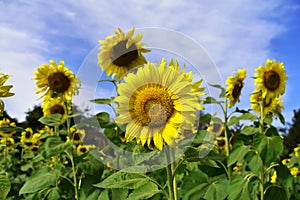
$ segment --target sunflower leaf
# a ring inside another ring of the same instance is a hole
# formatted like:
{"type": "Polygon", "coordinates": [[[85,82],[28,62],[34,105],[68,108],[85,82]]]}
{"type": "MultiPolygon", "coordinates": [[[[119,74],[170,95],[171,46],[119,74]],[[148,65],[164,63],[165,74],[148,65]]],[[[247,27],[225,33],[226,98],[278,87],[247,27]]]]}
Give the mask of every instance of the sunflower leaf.
{"type": "Polygon", "coordinates": [[[11,186],[9,178],[5,175],[0,175],[0,199],[6,199],[6,197],[10,190],[11,186]]]}
{"type": "Polygon", "coordinates": [[[0,128],[0,132],[14,132],[12,131],[21,132],[25,130],[21,127],[17,127],[7,126],[3,126],[1,127],[0,128]]]}
{"type": "Polygon", "coordinates": [[[112,99],[110,98],[96,98],[98,99],[89,100],[92,102],[98,104],[111,104],[112,103],[112,99]]]}
{"type": "Polygon", "coordinates": [[[50,126],[59,126],[61,124],[62,116],[61,114],[57,113],[55,114],[47,115],[40,118],[38,121],[40,121],[42,124],[50,126]]]}
{"type": "Polygon", "coordinates": [[[147,199],[155,195],[156,194],[161,192],[162,191],[158,189],[157,185],[151,182],[149,182],[136,189],[127,197],[127,200],[134,200],[147,199]]]}

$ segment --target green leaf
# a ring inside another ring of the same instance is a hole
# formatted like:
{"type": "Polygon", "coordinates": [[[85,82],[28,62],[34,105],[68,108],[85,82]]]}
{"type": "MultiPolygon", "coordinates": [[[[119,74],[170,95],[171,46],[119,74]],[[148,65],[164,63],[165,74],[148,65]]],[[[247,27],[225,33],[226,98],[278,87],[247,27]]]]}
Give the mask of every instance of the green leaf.
{"type": "Polygon", "coordinates": [[[47,155],[47,156],[51,156],[60,154],[67,150],[72,148],[72,141],[65,142],[61,140],[61,138],[57,136],[53,136],[55,137],[50,137],[46,140],[45,144],[45,148],[47,155]]]}
{"type": "Polygon", "coordinates": [[[239,161],[241,161],[244,157],[250,150],[250,146],[244,145],[244,143],[242,142],[238,142],[234,144],[232,152],[230,152],[230,153],[227,165],[230,166],[236,162],[239,161]]]}
{"type": "Polygon", "coordinates": [[[57,178],[57,176],[53,173],[47,172],[45,173],[39,174],[35,174],[35,176],[31,177],[28,179],[20,190],[19,192],[20,196],[21,194],[32,193],[37,192],[43,189],[47,188],[51,186],[55,186],[57,178]]]}
{"type": "Polygon", "coordinates": [[[251,126],[246,126],[241,130],[241,134],[248,135],[253,135],[259,132],[258,128],[255,128],[251,126]]]}
{"type": "Polygon", "coordinates": [[[232,118],[231,116],[228,122],[227,121],[227,126],[232,126],[230,125],[237,124],[240,120],[240,118],[236,116],[232,116],[232,118]]]}
{"type": "Polygon", "coordinates": [[[250,151],[246,154],[245,159],[246,162],[248,166],[251,171],[252,172],[257,175],[258,175],[258,177],[261,172],[262,166],[263,168],[263,164],[262,160],[257,151],[251,150],[253,151],[250,151]]]}
{"type": "Polygon", "coordinates": [[[40,121],[42,124],[50,126],[57,126],[61,125],[61,123],[62,115],[57,113],[55,114],[47,115],[40,118],[38,121],[40,121]]]}
{"type": "Polygon", "coordinates": [[[214,104],[215,103],[216,104],[223,103],[223,101],[217,101],[215,98],[211,97],[206,97],[203,102],[205,104],[214,104]]]}
{"type": "Polygon", "coordinates": [[[6,197],[8,194],[10,190],[11,186],[9,178],[5,175],[0,175],[0,200],[2,200],[6,199],[6,197]]]}
{"type": "Polygon", "coordinates": [[[226,93],[226,92],[225,88],[218,84],[208,84],[212,87],[217,88],[221,90],[219,97],[222,98],[220,97],[225,97],[226,93]]]}
{"type": "Polygon", "coordinates": [[[108,177],[106,179],[99,183],[94,185],[95,187],[104,188],[120,188],[131,189],[135,189],[149,182],[150,181],[140,174],[126,173],[120,171],[116,173],[115,173],[108,177]]]}
{"type": "Polygon", "coordinates": [[[235,200],[239,199],[244,200],[256,200],[257,198],[257,196],[251,192],[251,189],[248,181],[244,180],[240,175],[237,174],[233,176],[232,175],[228,190],[229,192],[228,199],[231,200],[235,200]]]}
{"type": "Polygon", "coordinates": [[[220,179],[211,183],[207,183],[207,186],[206,191],[204,195],[204,199],[225,199],[225,198],[227,195],[229,183],[227,179],[220,179]]]}
{"type": "Polygon", "coordinates": [[[145,184],[134,190],[133,191],[128,197],[127,200],[134,200],[147,199],[155,195],[156,194],[161,192],[162,191],[158,189],[157,185],[151,182],[149,182],[145,184]]]}
{"type": "Polygon", "coordinates": [[[111,200],[115,200],[126,199],[128,195],[129,192],[128,189],[118,188],[114,188],[112,189],[111,190],[111,195],[112,193],[111,197],[112,196],[111,200]]]}
{"type": "Polygon", "coordinates": [[[265,198],[263,199],[268,200],[272,200],[276,199],[281,200],[288,200],[288,199],[287,195],[285,191],[282,187],[276,186],[270,186],[270,188],[269,186],[265,192],[265,196],[264,196],[265,198]]]}
{"type": "Polygon", "coordinates": [[[26,130],[21,127],[4,126],[1,126],[0,128],[0,132],[14,132],[12,131],[21,132],[23,131],[26,130]]]}
{"type": "Polygon", "coordinates": [[[92,102],[98,104],[111,104],[112,103],[112,99],[104,98],[96,98],[98,99],[89,100],[92,102]]]}
{"type": "Polygon", "coordinates": [[[59,188],[57,187],[53,187],[55,188],[51,188],[49,194],[48,193],[47,199],[52,200],[56,199],[60,199],[61,196],[59,192],[59,188]]]}
{"type": "MultiPolygon", "coordinates": [[[[108,190],[106,190],[102,191],[102,192],[99,196],[97,200],[110,200],[109,197],[109,195],[108,190]]],[[[95,200],[91,198],[89,199],[87,200],[95,200]]]]}
{"type": "Polygon", "coordinates": [[[77,165],[77,167],[81,169],[87,174],[93,175],[100,178],[103,172],[104,168],[103,164],[97,159],[96,159],[94,155],[91,154],[91,152],[89,152],[88,155],[83,158],[82,159],[82,160],[76,162],[80,162],[77,165]]]}
{"type": "Polygon", "coordinates": [[[262,159],[265,166],[268,167],[272,162],[276,161],[276,160],[282,152],[283,150],[283,142],[280,136],[274,136],[270,137],[259,134],[254,137],[254,142],[256,146],[257,151],[259,152],[260,156],[262,159]]]}

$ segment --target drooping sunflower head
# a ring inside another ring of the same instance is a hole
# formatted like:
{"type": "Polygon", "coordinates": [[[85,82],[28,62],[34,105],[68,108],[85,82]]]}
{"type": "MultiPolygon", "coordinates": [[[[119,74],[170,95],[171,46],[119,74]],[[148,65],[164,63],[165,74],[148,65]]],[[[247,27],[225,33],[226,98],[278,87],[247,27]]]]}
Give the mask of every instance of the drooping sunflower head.
{"type": "Polygon", "coordinates": [[[182,124],[188,124],[195,125],[197,111],[204,108],[199,103],[199,91],[193,87],[191,81],[187,79],[183,73],[177,69],[170,67],[163,61],[157,66],[151,63],[147,63],[144,67],[138,69],[136,74],[130,73],[126,75],[123,83],[118,84],[118,96],[113,100],[118,104],[116,110],[120,115],[114,120],[119,124],[127,124],[125,132],[126,141],[132,141],[135,137],[138,143],[143,145],[147,144],[150,149],[153,145],[161,150],[165,143],[169,145],[174,144],[174,139],[178,137],[178,131],[182,124]]]}
{"type": "Polygon", "coordinates": [[[276,62],[276,60],[267,60],[265,64],[257,68],[256,71],[254,83],[257,86],[255,90],[262,91],[262,98],[267,98],[267,100],[270,98],[274,98],[279,97],[279,96],[284,94],[285,90],[287,77],[283,62],[276,62]]]}
{"type": "Polygon", "coordinates": [[[77,153],[79,154],[83,154],[88,152],[92,149],[95,148],[95,145],[78,145],[77,149],[77,153]]]}
{"type": "Polygon", "coordinates": [[[43,112],[44,116],[50,115],[53,114],[61,114],[62,118],[61,122],[64,123],[66,119],[67,114],[70,114],[71,111],[69,106],[67,107],[65,102],[59,97],[55,98],[51,98],[44,102],[42,105],[43,112]]]}
{"type": "Polygon", "coordinates": [[[35,77],[33,79],[37,81],[36,83],[37,89],[37,94],[44,93],[41,97],[45,97],[43,101],[47,101],[49,98],[56,97],[60,97],[69,101],[72,99],[72,96],[78,94],[78,89],[80,85],[80,80],[75,76],[73,72],[64,66],[64,61],[62,61],[58,64],[54,61],[50,59],[50,64],[44,64],[38,67],[36,72],[34,72],[35,77]]]}
{"type": "MultiPolygon", "coordinates": [[[[0,120],[0,127],[16,127],[15,122],[10,122],[10,120],[6,118],[2,118],[4,119],[0,120]]],[[[6,132],[1,131],[0,134],[1,136],[6,137],[10,137],[16,132],[14,131],[4,131],[6,132]]]]}
{"type": "Polygon", "coordinates": [[[106,71],[107,76],[112,75],[113,79],[116,75],[117,82],[130,70],[138,66],[146,63],[146,60],[142,54],[150,51],[142,47],[146,45],[140,41],[142,38],[142,33],[137,34],[133,36],[135,28],[131,28],[126,35],[120,28],[114,31],[116,35],[107,36],[105,40],[99,40],[99,42],[102,46],[99,48],[100,52],[98,55],[98,64],[100,65],[101,69],[106,71]]]}
{"type": "Polygon", "coordinates": [[[244,83],[243,82],[246,76],[246,70],[244,69],[238,69],[237,73],[234,75],[228,77],[226,81],[227,88],[226,89],[226,98],[230,101],[228,105],[229,108],[233,107],[236,103],[237,102],[239,102],[239,98],[241,94],[242,89],[244,85],[244,83]]]}
{"type": "MultiPolygon", "coordinates": [[[[263,115],[264,117],[268,115],[272,115],[273,113],[271,112],[280,108],[278,107],[283,105],[281,103],[280,99],[276,98],[272,98],[266,99],[268,98],[262,98],[262,92],[258,91],[255,91],[251,94],[250,101],[252,109],[258,113],[260,113],[261,112],[260,107],[260,102],[262,102],[263,108],[263,115]]],[[[281,108],[279,109],[283,108],[282,106],[281,108]]]]}

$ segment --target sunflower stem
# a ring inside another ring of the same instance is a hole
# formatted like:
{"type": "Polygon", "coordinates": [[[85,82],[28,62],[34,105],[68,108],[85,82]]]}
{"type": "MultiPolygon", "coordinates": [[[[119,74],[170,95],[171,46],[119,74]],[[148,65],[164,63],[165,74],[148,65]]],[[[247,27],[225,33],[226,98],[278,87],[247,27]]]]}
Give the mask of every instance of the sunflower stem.
{"type": "MultiPolygon", "coordinates": [[[[224,130],[225,140],[226,154],[227,158],[229,158],[230,152],[230,143],[228,133],[228,129],[227,124],[228,120],[227,111],[227,98],[225,98],[224,103],[224,130]]],[[[227,166],[228,178],[230,181],[231,177],[231,167],[229,166],[227,166]]]]}
{"type": "MultiPolygon", "coordinates": [[[[264,134],[264,100],[261,100],[260,103],[260,118],[259,129],[261,134],[264,134]]],[[[262,167],[260,177],[260,200],[264,200],[264,167],[262,167]]]]}
{"type": "Polygon", "coordinates": [[[174,153],[171,148],[172,147],[168,147],[166,151],[167,163],[168,165],[166,167],[168,182],[169,196],[169,200],[177,200],[177,186],[176,177],[174,173],[175,167],[173,160],[174,162],[173,156],[174,158],[174,153]]]}

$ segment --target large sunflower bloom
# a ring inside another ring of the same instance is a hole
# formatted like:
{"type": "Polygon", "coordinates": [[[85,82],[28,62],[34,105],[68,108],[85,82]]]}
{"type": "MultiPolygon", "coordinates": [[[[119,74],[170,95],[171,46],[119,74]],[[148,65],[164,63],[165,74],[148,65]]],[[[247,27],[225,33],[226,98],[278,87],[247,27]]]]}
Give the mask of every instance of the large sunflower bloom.
{"type": "Polygon", "coordinates": [[[226,98],[230,101],[228,105],[229,108],[233,107],[236,103],[237,102],[239,102],[239,98],[241,94],[241,91],[243,87],[244,83],[243,82],[246,76],[246,70],[244,69],[238,69],[237,73],[234,75],[228,77],[226,81],[227,88],[226,89],[226,98]]]}
{"type": "Polygon", "coordinates": [[[59,61],[61,62],[57,65],[55,61],[51,60],[50,59],[50,64],[44,64],[40,66],[37,68],[37,72],[34,72],[35,77],[33,79],[37,81],[36,83],[37,89],[37,94],[44,93],[42,97],[45,97],[44,101],[47,101],[49,98],[58,96],[59,97],[64,98],[69,101],[72,99],[72,96],[78,94],[78,89],[80,84],[80,80],[76,77],[75,76],[73,72],[64,66],[64,61],[59,61]]]}
{"type": "Polygon", "coordinates": [[[258,91],[262,91],[262,98],[267,98],[267,102],[270,98],[275,98],[280,96],[280,95],[284,94],[285,90],[287,77],[283,62],[276,62],[276,60],[267,60],[265,64],[257,68],[256,71],[255,77],[254,84],[257,85],[256,90],[258,91]]]}
{"type": "Polygon", "coordinates": [[[199,104],[199,93],[197,89],[193,87],[191,80],[188,80],[183,73],[173,67],[167,66],[164,60],[157,66],[151,63],[147,63],[144,67],[138,69],[136,74],[130,73],[124,78],[124,82],[118,85],[118,95],[114,101],[118,103],[116,110],[120,115],[114,120],[120,124],[127,124],[125,134],[126,141],[130,141],[136,138],[137,142],[143,145],[147,144],[149,148],[152,148],[152,144],[160,150],[163,148],[164,143],[170,145],[174,144],[174,139],[178,138],[178,132],[183,124],[188,124],[195,125],[197,111],[203,107],[199,104]]]}
{"type": "Polygon", "coordinates": [[[115,35],[107,36],[105,40],[99,40],[99,42],[102,46],[99,48],[100,52],[98,55],[98,63],[102,70],[106,70],[107,77],[111,74],[113,79],[116,75],[117,82],[130,70],[138,66],[146,63],[146,60],[142,54],[150,51],[142,47],[146,45],[140,41],[142,38],[142,33],[137,34],[133,36],[135,28],[131,28],[126,35],[119,27],[118,30],[114,30],[115,35]]]}
{"type": "Polygon", "coordinates": [[[42,107],[44,116],[50,115],[53,114],[61,114],[62,116],[61,122],[64,123],[66,119],[67,114],[70,114],[71,110],[70,111],[70,107],[67,107],[65,102],[59,97],[55,98],[51,98],[47,101],[42,104],[42,107]]]}

